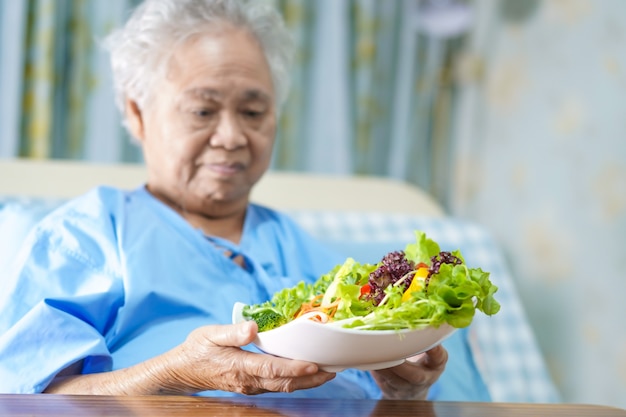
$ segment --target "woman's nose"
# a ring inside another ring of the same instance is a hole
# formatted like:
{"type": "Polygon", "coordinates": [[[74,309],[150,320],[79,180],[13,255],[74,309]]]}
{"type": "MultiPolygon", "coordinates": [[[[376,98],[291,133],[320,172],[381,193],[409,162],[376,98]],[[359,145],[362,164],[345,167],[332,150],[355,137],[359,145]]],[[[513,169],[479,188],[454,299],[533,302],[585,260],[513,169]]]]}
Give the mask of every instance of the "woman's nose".
{"type": "Polygon", "coordinates": [[[236,116],[229,112],[222,112],[219,117],[219,121],[214,132],[212,134],[210,141],[210,145],[213,147],[221,147],[227,150],[233,150],[243,146],[246,144],[246,139],[242,129],[236,116]]]}

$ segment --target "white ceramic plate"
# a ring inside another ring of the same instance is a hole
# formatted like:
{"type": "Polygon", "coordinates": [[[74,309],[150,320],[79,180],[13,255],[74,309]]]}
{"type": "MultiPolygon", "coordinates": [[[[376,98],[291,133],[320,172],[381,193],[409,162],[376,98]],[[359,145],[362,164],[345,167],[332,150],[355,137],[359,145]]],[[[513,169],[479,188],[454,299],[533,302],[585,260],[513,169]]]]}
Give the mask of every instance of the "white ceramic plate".
{"type": "MultiPolygon", "coordinates": [[[[402,364],[406,358],[423,352],[439,344],[456,330],[453,326],[445,324],[438,328],[430,327],[413,330],[385,330],[381,331],[346,329],[335,323],[322,324],[306,319],[298,319],[272,330],[260,333],[253,342],[262,352],[286,358],[302,360],[317,363],[324,371],[337,372],[349,368],[364,370],[373,370],[386,368],[402,364]]],[[[245,303],[235,303],[232,314],[233,323],[246,321],[242,314],[245,303]]]]}

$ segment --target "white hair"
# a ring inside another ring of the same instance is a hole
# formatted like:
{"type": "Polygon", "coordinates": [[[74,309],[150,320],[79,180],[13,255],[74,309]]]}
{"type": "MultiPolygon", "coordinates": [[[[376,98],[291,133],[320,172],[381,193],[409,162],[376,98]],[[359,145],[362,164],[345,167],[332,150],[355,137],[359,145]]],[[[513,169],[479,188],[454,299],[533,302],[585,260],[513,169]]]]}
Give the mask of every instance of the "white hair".
{"type": "Polygon", "coordinates": [[[281,16],[275,9],[259,0],[146,0],[134,10],[126,24],[108,35],[103,44],[106,49],[110,51],[116,102],[124,116],[124,99],[130,98],[143,108],[148,100],[154,78],[168,61],[174,47],[194,35],[225,23],[248,30],[257,39],[266,58],[271,72],[278,110],[287,98],[289,87],[289,72],[293,51],[293,42],[281,16]]]}

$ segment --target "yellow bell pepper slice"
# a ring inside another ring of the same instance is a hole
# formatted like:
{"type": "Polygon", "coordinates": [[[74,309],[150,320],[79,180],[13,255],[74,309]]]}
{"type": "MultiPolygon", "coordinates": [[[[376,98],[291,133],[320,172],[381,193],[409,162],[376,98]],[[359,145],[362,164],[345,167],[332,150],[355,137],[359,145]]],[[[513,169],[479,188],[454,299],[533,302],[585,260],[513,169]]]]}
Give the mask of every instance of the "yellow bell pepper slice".
{"type": "Polygon", "coordinates": [[[410,285],[405,291],[402,296],[401,301],[404,302],[410,299],[413,292],[422,290],[424,286],[425,278],[428,276],[429,270],[427,267],[420,267],[416,272],[410,285]]]}

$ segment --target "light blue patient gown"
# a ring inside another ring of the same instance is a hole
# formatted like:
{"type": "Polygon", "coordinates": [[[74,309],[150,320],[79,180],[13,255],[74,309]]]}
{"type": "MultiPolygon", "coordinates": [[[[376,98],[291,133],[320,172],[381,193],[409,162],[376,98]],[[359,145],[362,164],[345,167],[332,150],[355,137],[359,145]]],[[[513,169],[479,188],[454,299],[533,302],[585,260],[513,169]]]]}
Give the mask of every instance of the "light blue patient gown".
{"type": "MultiPolygon", "coordinates": [[[[231,313],[234,302],[256,303],[268,300],[274,292],[303,280],[312,281],[344,260],[308,236],[287,217],[267,208],[252,204],[248,207],[240,246],[221,239],[208,237],[142,188],[129,192],[106,187],[99,187],[59,208],[40,223],[31,234],[18,260],[19,275],[11,279],[7,301],[0,311],[0,392],[31,393],[43,391],[59,371],[84,358],[83,373],[103,372],[127,367],[162,353],[182,343],[192,330],[200,326],[231,323],[231,313]],[[225,250],[244,256],[246,268],[242,268],[223,254],[225,250]]],[[[381,394],[367,372],[346,371],[322,387],[290,394],[311,397],[376,397],[381,394]]],[[[209,391],[202,394],[222,396],[234,394],[217,391],[209,391]]]]}
{"type": "MultiPolygon", "coordinates": [[[[177,213],[156,199],[142,187],[130,192],[107,187],[99,187],[67,203],[42,220],[30,234],[17,260],[16,276],[11,279],[0,312],[0,393],[41,393],[58,372],[79,360],[83,360],[83,373],[103,372],[127,367],[165,352],[182,343],[192,330],[205,325],[231,323],[231,313],[234,302],[257,303],[268,300],[274,292],[303,280],[311,282],[345,259],[310,237],[288,217],[273,210],[252,204],[248,207],[240,245],[206,235],[194,228],[177,213]],[[239,267],[224,251],[244,256],[246,268],[239,267]]],[[[309,397],[380,398],[380,391],[368,372],[346,370],[324,386],[283,395],[309,397]]],[[[237,394],[219,391],[206,391],[200,395],[232,396],[237,394]]],[[[437,397],[437,383],[431,390],[431,396],[437,397]]]]}

